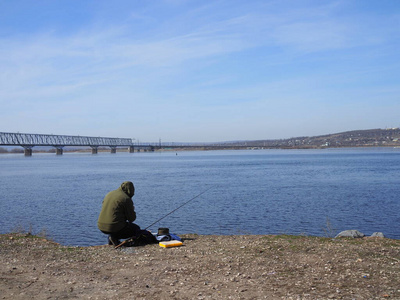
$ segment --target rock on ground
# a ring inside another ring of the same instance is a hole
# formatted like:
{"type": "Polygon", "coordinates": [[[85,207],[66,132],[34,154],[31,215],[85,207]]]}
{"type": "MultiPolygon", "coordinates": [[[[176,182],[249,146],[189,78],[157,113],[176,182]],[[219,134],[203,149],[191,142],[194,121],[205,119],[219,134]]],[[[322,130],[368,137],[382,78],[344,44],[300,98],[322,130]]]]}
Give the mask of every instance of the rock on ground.
{"type": "Polygon", "coordinates": [[[342,237],[362,238],[366,235],[357,230],[346,230],[344,231],[343,231],[338,234],[337,234],[335,238],[342,237]]]}

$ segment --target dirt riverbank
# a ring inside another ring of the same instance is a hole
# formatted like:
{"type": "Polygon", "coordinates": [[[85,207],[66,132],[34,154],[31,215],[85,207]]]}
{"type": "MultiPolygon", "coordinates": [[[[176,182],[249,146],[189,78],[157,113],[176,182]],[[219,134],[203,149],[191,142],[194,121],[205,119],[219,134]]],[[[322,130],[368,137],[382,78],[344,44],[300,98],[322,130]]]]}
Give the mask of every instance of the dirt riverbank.
{"type": "Polygon", "coordinates": [[[1,266],[0,291],[0,299],[187,299],[400,299],[400,240],[378,238],[344,239],[280,235],[276,236],[213,236],[183,235],[184,246],[166,249],[155,245],[116,249],[111,246],[77,247],[62,246],[42,238],[21,234],[0,234],[0,262],[1,266]]]}

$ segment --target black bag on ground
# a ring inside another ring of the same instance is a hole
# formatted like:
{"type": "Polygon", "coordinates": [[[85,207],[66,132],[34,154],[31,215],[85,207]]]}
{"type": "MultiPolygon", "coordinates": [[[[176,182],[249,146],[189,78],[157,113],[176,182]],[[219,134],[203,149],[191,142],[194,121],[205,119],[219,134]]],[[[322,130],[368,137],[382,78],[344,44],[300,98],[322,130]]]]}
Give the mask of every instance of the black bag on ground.
{"type": "Polygon", "coordinates": [[[146,244],[151,244],[158,243],[157,239],[148,231],[145,230],[141,230],[139,235],[137,237],[131,238],[131,241],[127,242],[125,246],[130,247],[148,245],[146,244]]]}

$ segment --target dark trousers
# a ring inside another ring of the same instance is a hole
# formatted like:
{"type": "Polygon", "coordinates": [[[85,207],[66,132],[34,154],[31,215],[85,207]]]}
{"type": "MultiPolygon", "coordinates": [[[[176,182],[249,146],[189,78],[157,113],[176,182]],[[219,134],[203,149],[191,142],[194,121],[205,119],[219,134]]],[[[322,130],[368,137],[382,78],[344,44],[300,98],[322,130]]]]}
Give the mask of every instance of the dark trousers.
{"type": "Polygon", "coordinates": [[[148,231],[147,230],[143,230],[137,225],[133,223],[129,222],[127,222],[125,227],[119,231],[117,232],[106,232],[102,231],[103,233],[108,234],[114,239],[125,239],[133,237],[138,237],[142,235],[148,236],[150,238],[154,238],[152,234],[148,231]]]}

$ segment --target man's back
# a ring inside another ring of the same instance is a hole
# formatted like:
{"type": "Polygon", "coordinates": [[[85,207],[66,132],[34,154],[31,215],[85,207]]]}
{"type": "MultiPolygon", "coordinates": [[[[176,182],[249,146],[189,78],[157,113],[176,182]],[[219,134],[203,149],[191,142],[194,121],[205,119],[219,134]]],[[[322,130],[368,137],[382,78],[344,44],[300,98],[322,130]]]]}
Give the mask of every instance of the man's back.
{"type": "Polygon", "coordinates": [[[124,182],[119,188],[108,193],[103,200],[102,209],[99,216],[98,221],[98,227],[101,231],[106,232],[115,232],[120,230],[125,227],[127,221],[132,222],[136,219],[136,216],[133,205],[133,202],[131,198],[134,194],[134,188],[132,182],[124,182]]]}

